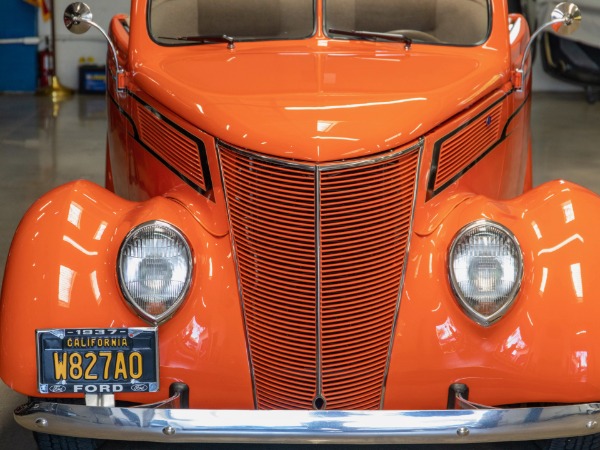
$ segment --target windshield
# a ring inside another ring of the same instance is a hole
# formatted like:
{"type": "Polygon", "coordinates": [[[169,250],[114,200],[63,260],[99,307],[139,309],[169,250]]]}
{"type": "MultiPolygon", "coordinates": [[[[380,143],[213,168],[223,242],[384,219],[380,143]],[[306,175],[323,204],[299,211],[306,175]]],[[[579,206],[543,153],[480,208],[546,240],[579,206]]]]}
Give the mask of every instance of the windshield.
{"type": "MultiPolygon", "coordinates": [[[[489,13],[487,0],[325,0],[325,33],[336,38],[336,31],[359,31],[402,35],[416,42],[422,42],[468,46],[483,43],[487,38],[489,27],[489,13]]],[[[348,34],[343,34],[344,38],[348,39],[348,34]]]]}
{"type": "MultiPolygon", "coordinates": [[[[157,42],[167,44],[177,43],[176,38],[195,37],[230,37],[235,40],[272,39],[301,39],[313,35],[315,27],[314,0],[151,0],[149,15],[149,29],[151,35],[157,42]]],[[[206,43],[216,41],[199,39],[194,42],[206,43]]],[[[189,43],[191,40],[179,40],[183,43],[189,43]]]]}
{"type": "MultiPolygon", "coordinates": [[[[300,39],[312,36],[315,30],[315,0],[151,0],[149,14],[149,31],[155,41],[165,44],[190,43],[227,43],[232,46],[234,41],[274,39],[300,39]]],[[[394,35],[406,38],[410,41],[456,45],[475,45],[484,42],[489,32],[489,15],[488,0],[324,0],[324,31],[330,37],[348,39],[383,39],[402,42],[401,38],[396,39],[394,35]]]]}

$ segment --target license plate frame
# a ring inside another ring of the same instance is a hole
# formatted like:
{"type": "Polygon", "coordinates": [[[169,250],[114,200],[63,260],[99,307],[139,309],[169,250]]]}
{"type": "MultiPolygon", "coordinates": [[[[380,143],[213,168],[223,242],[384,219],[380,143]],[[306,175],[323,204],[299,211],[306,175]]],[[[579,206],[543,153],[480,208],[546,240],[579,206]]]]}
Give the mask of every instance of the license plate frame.
{"type": "Polygon", "coordinates": [[[154,327],[131,327],[129,328],[85,328],[41,329],[36,331],[38,382],[38,391],[43,394],[81,393],[86,394],[111,394],[123,392],[157,392],[159,388],[158,328],[154,327]]]}

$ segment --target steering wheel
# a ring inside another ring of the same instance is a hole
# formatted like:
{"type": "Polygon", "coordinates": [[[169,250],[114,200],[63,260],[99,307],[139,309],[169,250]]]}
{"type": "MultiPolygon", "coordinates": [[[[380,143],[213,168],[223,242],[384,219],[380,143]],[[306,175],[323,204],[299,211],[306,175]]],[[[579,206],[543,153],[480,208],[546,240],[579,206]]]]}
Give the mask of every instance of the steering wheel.
{"type": "Polygon", "coordinates": [[[417,30],[408,29],[404,30],[392,30],[387,33],[402,35],[408,38],[416,41],[438,43],[442,43],[442,41],[436,37],[428,33],[417,30]]]}

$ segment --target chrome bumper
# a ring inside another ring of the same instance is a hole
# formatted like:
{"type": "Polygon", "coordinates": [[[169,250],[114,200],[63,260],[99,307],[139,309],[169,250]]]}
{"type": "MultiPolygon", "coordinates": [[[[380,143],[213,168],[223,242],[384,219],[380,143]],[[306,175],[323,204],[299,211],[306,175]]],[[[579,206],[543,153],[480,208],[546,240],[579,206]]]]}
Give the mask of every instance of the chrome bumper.
{"type": "Polygon", "coordinates": [[[468,443],[544,439],[600,433],[600,403],[546,407],[504,409],[373,411],[282,411],[212,410],[97,407],[40,402],[26,404],[16,410],[14,415],[17,422],[25,428],[43,433],[116,440],[169,442],[264,443],[398,444],[455,443],[468,443]]]}

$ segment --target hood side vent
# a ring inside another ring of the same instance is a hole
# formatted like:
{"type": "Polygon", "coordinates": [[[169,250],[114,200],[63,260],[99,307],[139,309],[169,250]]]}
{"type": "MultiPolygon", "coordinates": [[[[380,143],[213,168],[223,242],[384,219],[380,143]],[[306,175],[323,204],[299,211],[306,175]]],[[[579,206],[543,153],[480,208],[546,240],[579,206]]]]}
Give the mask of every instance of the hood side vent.
{"type": "Polygon", "coordinates": [[[204,192],[211,189],[207,180],[211,177],[205,177],[200,152],[199,143],[178,130],[169,121],[162,117],[159,113],[149,106],[137,103],[138,132],[141,142],[159,158],[180,175],[204,192]]]}
{"type": "Polygon", "coordinates": [[[459,128],[449,135],[436,142],[434,152],[434,164],[437,168],[433,185],[433,192],[436,193],[443,189],[468,168],[497,143],[501,135],[501,129],[500,125],[502,114],[503,102],[500,102],[471,121],[459,128]]]}

